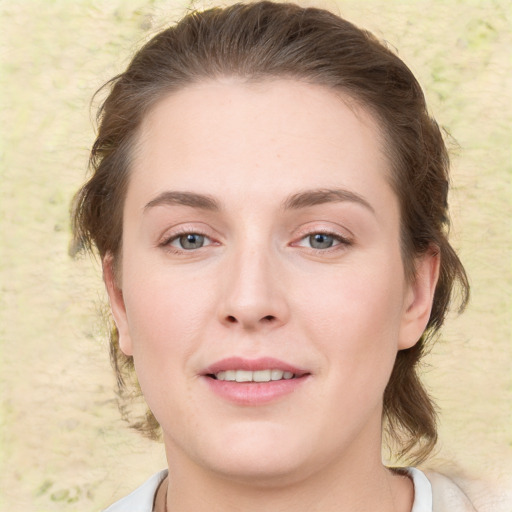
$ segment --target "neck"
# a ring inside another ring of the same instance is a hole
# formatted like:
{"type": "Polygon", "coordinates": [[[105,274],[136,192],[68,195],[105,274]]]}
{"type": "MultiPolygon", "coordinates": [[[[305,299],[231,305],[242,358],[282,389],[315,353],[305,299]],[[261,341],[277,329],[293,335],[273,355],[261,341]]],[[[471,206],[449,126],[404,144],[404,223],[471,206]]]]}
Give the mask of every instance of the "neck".
{"type": "Polygon", "coordinates": [[[182,461],[174,466],[170,466],[170,476],[164,483],[157,499],[157,510],[163,512],[198,512],[202,511],[215,512],[233,511],[256,512],[263,510],[278,510],[284,512],[360,512],[377,509],[381,512],[411,512],[414,494],[412,483],[409,478],[392,472],[383,466],[380,462],[368,462],[362,467],[360,460],[358,465],[335,463],[330,469],[285,482],[275,478],[270,482],[236,480],[186,467],[182,461]]]}

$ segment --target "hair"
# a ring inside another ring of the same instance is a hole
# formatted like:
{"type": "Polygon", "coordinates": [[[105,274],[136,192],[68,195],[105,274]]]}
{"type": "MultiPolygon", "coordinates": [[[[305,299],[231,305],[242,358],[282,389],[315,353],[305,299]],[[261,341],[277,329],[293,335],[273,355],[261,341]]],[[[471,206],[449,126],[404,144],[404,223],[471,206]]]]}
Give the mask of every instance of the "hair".
{"type": "MultiPolygon", "coordinates": [[[[414,347],[399,351],[383,399],[384,424],[389,446],[395,447],[395,457],[414,463],[425,460],[437,441],[436,407],[418,377],[418,364],[444,321],[457,281],[459,285],[459,310],[464,309],[469,297],[469,284],[462,264],[448,241],[449,221],[448,215],[449,157],[440,129],[428,112],[423,92],[409,68],[396,55],[370,33],[327,11],[315,8],[303,8],[293,4],[263,1],[190,13],[175,25],[160,32],[138,51],[125,71],[108,82],[109,94],[98,110],[99,131],[90,154],[91,177],[76,194],[73,205],[74,248],[97,250],[101,258],[111,254],[115,267],[121,255],[123,205],[130,173],[130,165],[141,122],[161,98],[192,83],[230,76],[249,81],[284,78],[320,85],[339,92],[369,111],[377,121],[382,132],[385,151],[390,163],[390,182],[399,200],[401,217],[401,247],[406,277],[413,280],[415,259],[429,251],[436,251],[440,258],[440,272],[430,317],[424,333],[414,347]]],[[[116,375],[122,413],[129,419],[130,408],[126,406],[138,392],[132,357],[124,355],[119,347],[117,330],[111,322],[111,358],[116,375]]],[[[132,424],[152,439],[160,437],[159,424],[148,410],[142,418],[132,419],[132,424]]]]}

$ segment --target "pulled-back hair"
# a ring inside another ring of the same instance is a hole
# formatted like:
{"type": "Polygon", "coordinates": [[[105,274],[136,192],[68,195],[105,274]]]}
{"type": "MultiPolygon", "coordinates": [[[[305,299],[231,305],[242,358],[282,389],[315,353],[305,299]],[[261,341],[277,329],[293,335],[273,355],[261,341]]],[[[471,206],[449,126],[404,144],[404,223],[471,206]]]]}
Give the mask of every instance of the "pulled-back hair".
{"type": "MultiPolygon", "coordinates": [[[[338,91],[370,112],[379,124],[384,140],[384,149],[390,165],[390,182],[399,200],[401,216],[401,250],[407,278],[413,281],[415,258],[428,251],[437,251],[440,257],[440,272],[429,321],[421,339],[411,348],[399,351],[383,400],[385,428],[396,450],[395,456],[414,463],[424,459],[434,447],[437,438],[435,406],[418,378],[418,364],[427,347],[443,323],[457,280],[461,289],[459,306],[461,311],[469,298],[469,286],[463,266],[447,240],[449,225],[447,199],[449,184],[449,158],[439,127],[429,115],[421,88],[409,69],[397,56],[370,33],[325,10],[264,1],[190,13],[175,25],[159,33],[137,52],[126,71],[107,82],[110,93],[98,111],[99,131],[90,156],[91,177],[75,196],[73,216],[74,247],[92,249],[96,247],[101,258],[111,253],[115,265],[120,256],[122,237],[122,215],[133,150],[142,120],[159,99],[190,84],[219,77],[234,76],[250,82],[275,78],[288,78],[319,85],[338,91]]],[[[111,354],[121,398],[131,399],[137,386],[132,357],[120,352],[117,330],[112,323],[111,354]]],[[[143,418],[131,422],[151,438],[159,437],[159,425],[149,411],[143,418]]],[[[125,402],[120,409],[129,417],[129,409],[125,402]]]]}

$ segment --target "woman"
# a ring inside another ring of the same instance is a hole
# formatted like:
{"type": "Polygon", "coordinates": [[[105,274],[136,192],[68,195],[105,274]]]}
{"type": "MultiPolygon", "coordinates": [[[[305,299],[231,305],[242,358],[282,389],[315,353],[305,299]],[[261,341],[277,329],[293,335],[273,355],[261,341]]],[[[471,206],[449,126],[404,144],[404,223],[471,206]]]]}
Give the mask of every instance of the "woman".
{"type": "Polygon", "coordinates": [[[189,14],[175,26],[160,33],[136,54],[126,72],[111,80],[111,90],[100,111],[100,130],[91,154],[92,176],[76,196],[74,219],[76,242],[99,251],[115,324],[111,342],[113,360],[121,390],[128,396],[133,371],[151,412],[136,426],[150,436],[163,438],[169,467],[108,511],[290,510],[411,512],[474,510],[462,491],[446,478],[411,468],[387,468],[381,454],[383,432],[395,459],[419,464],[432,450],[436,440],[435,410],[415,371],[426,345],[442,325],[455,283],[462,285],[462,309],[468,298],[468,284],[462,265],[447,240],[448,156],[439,129],[427,112],[422,90],[404,63],[369,34],[327,11],[263,2],[189,14]]]}

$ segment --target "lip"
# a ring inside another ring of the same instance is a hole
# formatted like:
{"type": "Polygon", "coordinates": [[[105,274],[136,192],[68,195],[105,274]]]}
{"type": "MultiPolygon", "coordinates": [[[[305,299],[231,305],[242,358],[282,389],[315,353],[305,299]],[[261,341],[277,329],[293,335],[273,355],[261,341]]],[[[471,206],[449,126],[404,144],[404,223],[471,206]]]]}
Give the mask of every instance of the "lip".
{"type": "Polygon", "coordinates": [[[221,371],[234,370],[239,370],[256,371],[270,369],[275,369],[290,372],[298,376],[302,376],[308,372],[283,361],[270,357],[266,357],[255,359],[250,359],[239,357],[230,357],[216,362],[207,368],[201,373],[204,375],[215,374],[221,371]]]}
{"type": "Polygon", "coordinates": [[[249,359],[237,357],[231,357],[216,362],[204,370],[201,375],[212,392],[223,399],[236,405],[253,406],[268,404],[297,391],[303,384],[309,380],[310,372],[280,360],[268,357],[253,359],[249,359]],[[256,371],[268,369],[276,369],[293,373],[296,378],[285,380],[262,382],[246,382],[240,383],[232,381],[222,381],[214,379],[211,375],[228,370],[241,370],[256,371]]]}

